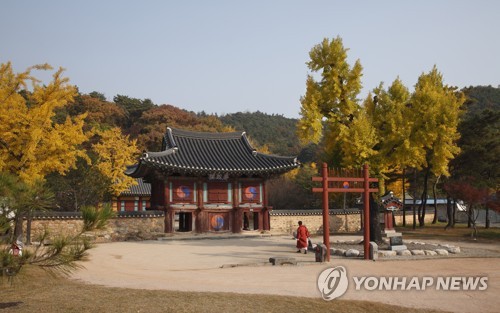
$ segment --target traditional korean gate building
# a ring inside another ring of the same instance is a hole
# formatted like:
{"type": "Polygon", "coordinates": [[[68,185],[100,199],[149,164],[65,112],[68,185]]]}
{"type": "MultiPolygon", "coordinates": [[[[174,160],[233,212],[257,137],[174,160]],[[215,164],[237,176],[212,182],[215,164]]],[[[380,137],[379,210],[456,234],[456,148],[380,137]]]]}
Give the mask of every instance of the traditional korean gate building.
{"type": "Polygon", "coordinates": [[[227,231],[238,233],[244,229],[263,230],[270,230],[269,213],[271,209],[268,204],[266,181],[271,177],[282,174],[299,166],[297,159],[293,157],[283,157],[259,153],[250,145],[245,132],[217,133],[205,133],[168,128],[162,142],[162,152],[145,152],[137,164],[128,168],[126,172],[129,176],[151,183],[150,210],[165,210],[165,232],[186,231],[206,232],[211,231],[227,231]]]}

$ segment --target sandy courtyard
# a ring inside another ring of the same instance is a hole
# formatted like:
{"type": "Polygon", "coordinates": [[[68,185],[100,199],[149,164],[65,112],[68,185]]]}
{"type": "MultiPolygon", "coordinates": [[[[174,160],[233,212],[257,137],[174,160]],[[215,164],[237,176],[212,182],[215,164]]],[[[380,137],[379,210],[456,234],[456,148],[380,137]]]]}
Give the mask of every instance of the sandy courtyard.
{"type": "Polygon", "coordinates": [[[226,292],[286,295],[321,298],[317,285],[318,276],[324,269],[341,265],[346,268],[349,279],[349,289],[340,299],[368,300],[411,307],[431,308],[457,312],[498,312],[500,307],[500,258],[437,258],[413,260],[380,260],[375,262],[356,259],[332,258],[331,263],[314,263],[314,253],[304,254],[295,253],[295,241],[289,237],[279,236],[268,237],[219,239],[175,240],[132,242],[124,242],[101,244],[90,250],[90,260],[82,263],[85,268],[75,272],[71,277],[86,283],[117,287],[144,289],[158,289],[188,291],[226,292]],[[465,276],[469,277],[488,276],[488,288],[484,291],[436,291],[435,287],[421,291],[381,291],[355,290],[352,276],[360,277],[365,276],[382,277],[386,276],[411,277],[465,276]],[[292,257],[300,261],[298,266],[271,266],[268,262],[269,257],[275,256],[292,257]]]}

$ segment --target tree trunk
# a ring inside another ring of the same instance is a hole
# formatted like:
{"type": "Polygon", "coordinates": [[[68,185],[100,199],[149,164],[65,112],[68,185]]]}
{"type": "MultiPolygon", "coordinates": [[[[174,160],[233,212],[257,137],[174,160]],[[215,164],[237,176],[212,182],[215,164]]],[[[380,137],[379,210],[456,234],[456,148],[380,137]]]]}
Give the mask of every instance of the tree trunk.
{"type": "Polygon", "coordinates": [[[490,228],[490,219],[489,212],[489,208],[487,205],[486,210],[485,215],[486,213],[485,222],[485,227],[486,229],[490,228]]]}
{"type": "Polygon", "coordinates": [[[472,227],[472,218],[473,212],[472,205],[469,205],[469,208],[467,210],[468,220],[467,227],[470,228],[472,227]]]}
{"type": "Polygon", "coordinates": [[[447,225],[445,226],[445,230],[447,230],[449,228],[453,228],[454,226],[454,219],[453,215],[454,211],[453,209],[454,203],[452,203],[452,200],[450,196],[448,194],[447,196],[447,207],[446,205],[447,211],[447,225]]]}
{"type": "Polygon", "coordinates": [[[31,239],[31,233],[32,215],[33,215],[31,209],[28,213],[27,221],[26,236],[26,245],[30,245],[31,239]]]}
{"type": "Polygon", "coordinates": [[[453,199],[453,220],[452,227],[454,227],[456,223],[456,213],[457,203],[457,199],[453,199]]]}
{"type": "Polygon", "coordinates": [[[402,226],[405,227],[406,225],[406,205],[405,207],[406,197],[405,180],[405,169],[403,169],[402,176],[402,191],[403,195],[402,199],[403,205],[403,215],[402,226]]]}
{"type": "Polygon", "coordinates": [[[436,188],[437,190],[437,185],[439,182],[441,175],[439,175],[436,180],[434,184],[433,183],[433,188],[434,206],[434,217],[432,223],[432,224],[436,224],[438,219],[437,204],[437,195],[436,188]]]}
{"type": "Polygon", "coordinates": [[[14,236],[13,240],[14,240],[20,236],[24,235],[23,234],[23,225],[24,215],[22,214],[16,214],[15,221],[14,236]]]}
{"type": "Polygon", "coordinates": [[[413,202],[412,206],[413,214],[413,229],[416,229],[416,196],[417,190],[416,192],[417,176],[417,170],[415,167],[414,171],[413,194],[413,202]]]}
{"type": "Polygon", "coordinates": [[[381,243],[382,241],[382,237],[380,224],[379,213],[379,208],[377,204],[373,198],[373,196],[370,196],[370,241],[381,243]]]}
{"type": "Polygon", "coordinates": [[[470,206],[469,214],[470,212],[469,219],[469,220],[473,229],[471,236],[473,240],[477,240],[477,231],[476,222],[477,216],[474,215],[474,211],[472,203],[470,206]]]}
{"type": "Polygon", "coordinates": [[[427,193],[428,183],[428,179],[430,172],[430,168],[428,167],[425,172],[424,178],[423,191],[421,197],[421,203],[419,207],[419,226],[424,228],[425,224],[426,207],[427,201],[427,197],[428,191],[427,193]]]}

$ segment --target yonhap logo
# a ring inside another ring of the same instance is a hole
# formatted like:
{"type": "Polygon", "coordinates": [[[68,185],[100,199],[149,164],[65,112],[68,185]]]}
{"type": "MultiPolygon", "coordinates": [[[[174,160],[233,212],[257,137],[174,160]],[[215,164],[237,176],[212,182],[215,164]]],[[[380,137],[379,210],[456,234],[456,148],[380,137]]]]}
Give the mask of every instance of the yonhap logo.
{"type": "MultiPolygon", "coordinates": [[[[434,277],[426,276],[422,277],[388,276],[384,277],[366,276],[355,276],[351,278],[354,284],[353,291],[412,291],[412,290],[425,292],[434,290],[439,291],[485,291],[488,287],[488,276],[453,276],[443,277],[445,276],[434,277]]],[[[342,266],[338,266],[333,268],[328,268],[322,271],[317,280],[317,285],[322,297],[326,302],[340,297],[346,293],[349,285],[349,281],[346,268],[342,266]]]]}
{"type": "Polygon", "coordinates": [[[342,266],[337,266],[337,267],[325,269],[319,276],[317,282],[318,288],[324,300],[329,301],[337,298],[343,295],[347,291],[348,285],[347,270],[342,266]]]}

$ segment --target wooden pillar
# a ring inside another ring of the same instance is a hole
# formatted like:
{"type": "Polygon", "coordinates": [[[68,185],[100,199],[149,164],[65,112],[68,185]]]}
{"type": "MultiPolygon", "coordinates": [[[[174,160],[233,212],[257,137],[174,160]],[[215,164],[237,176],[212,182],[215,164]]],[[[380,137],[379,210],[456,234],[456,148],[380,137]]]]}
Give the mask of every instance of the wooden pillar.
{"type": "Polygon", "coordinates": [[[241,233],[242,228],[242,224],[243,214],[241,209],[237,207],[235,207],[234,209],[233,207],[233,212],[232,231],[234,233],[241,233]]]}
{"type": "Polygon", "coordinates": [[[175,215],[172,209],[170,207],[165,209],[165,233],[173,233],[174,231],[174,219],[175,215]]]}
{"type": "Polygon", "coordinates": [[[364,183],[363,181],[364,191],[364,195],[363,193],[364,199],[363,198],[364,205],[364,259],[369,261],[369,252],[370,230],[370,223],[369,200],[369,169],[366,163],[363,167],[364,183]]]}
{"type": "Polygon", "coordinates": [[[232,183],[232,197],[233,207],[238,207],[239,205],[239,194],[240,196],[239,187],[239,183],[238,179],[234,179],[234,180],[232,183]]]}
{"type": "Polygon", "coordinates": [[[233,233],[241,233],[242,229],[242,223],[243,215],[242,211],[239,207],[239,182],[237,178],[235,178],[232,182],[232,191],[231,189],[232,195],[233,214],[232,229],[233,233]]]}
{"type": "Polygon", "coordinates": [[[120,210],[120,197],[117,197],[115,201],[112,202],[112,207],[113,211],[119,212],[120,210]]]}
{"type": "Polygon", "coordinates": [[[263,211],[263,230],[270,231],[270,216],[269,212],[270,210],[266,207],[267,208],[263,208],[262,213],[263,211]]]}
{"type": "Polygon", "coordinates": [[[204,205],[203,200],[203,182],[200,178],[197,182],[197,207],[201,209],[203,209],[204,205]]]}
{"type": "Polygon", "coordinates": [[[264,209],[261,209],[258,213],[258,230],[260,231],[264,230],[263,222],[264,218],[263,220],[264,209]]]}
{"type": "Polygon", "coordinates": [[[268,196],[267,179],[263,179],[263,207],[262,211],[263,219],[263,230],[268,231],[270,230],[270,217],[269,212],[270,210],[268,202],[268,196]]]}
{"type": "Polygon", "coordinates": [[[196,232],[199,233],[207,232],[209,229],[208,213],[206,211],[197,209],[196,223],[195,221],[196,232]]]}
{"type": "Polygon", "coordinates": [[[165,229],[165,233],[173,233],[174,231],[174,225],[173,227],[175,215],[170,205],[171,198],[170,200],[170,185],[168,179],[162,179],[161,190],[161,198],[163,202],[162,205],[164,209],[165,215],[164,225],[165,229]]]}
{"type": "Polygon", "coordinates": [[[328,170],[327,163],[323,163],[322,173],[323,183],[323,240],[325,245],[327,249],[326,254],[328,263],[330,261],[330,257],[329,224],[329,207],[328,198],[329,200],[328,193],[328,170]]]}

